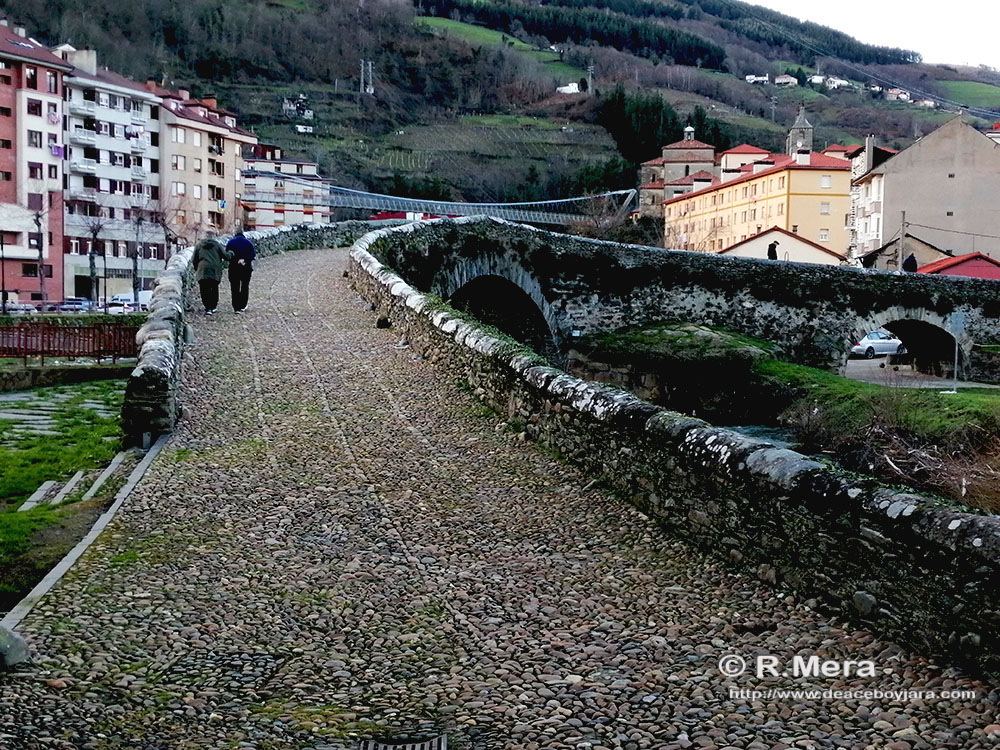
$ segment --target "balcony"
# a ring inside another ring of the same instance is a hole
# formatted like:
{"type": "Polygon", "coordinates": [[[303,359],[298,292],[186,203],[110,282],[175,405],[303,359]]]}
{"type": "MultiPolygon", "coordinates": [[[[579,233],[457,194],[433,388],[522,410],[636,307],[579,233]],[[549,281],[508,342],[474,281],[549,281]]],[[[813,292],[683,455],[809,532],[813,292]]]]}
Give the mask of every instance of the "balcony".
{"type": "Polygon", "coordinates": [[[82,128],[75,128],[70,134],[70,142],[74,144],[83,145],[94,145],[97,139],[97,135],[95,131],[89,130],[82,128]]]}
{"type": "Polygon", "coordinates": [[[96,160],[84,158],[86,159],[75,160],[70,163],[70,171],[81,174],[94,175],[97,173],[98,164],[96,160]]]}
{"type": "Polygon", "coordinates": [[[131,170],[132,175],[133,179],[142,180],[146,179],[149,174],[147,170],[140,166],[133,166],[131,170]]]}
{"type": "Polygon", "coordinates": [[[69,108],[71,115],[92,116],[96,113],[96,102],[84,100],[74,100],[69,103],[69,108]]]}
{"type": "Polygon", "coordinates": [[[98,198],[98,192],[95,188],[75,187],[70,189],[69,194],[71,200],[79,200],[96,202],[98,198]]]}
{"type": "Polygon", "coordinates": [[[134,207],[145,207],[149,201],[149,199],[146,195],[139,193],[134,193],[130,195],[130,204],[134,207]]]}
{"type": "Polygon", "coordinates": [[[137,125],[141,125],[147,122],[149,118],[148,117],[144,109],[136,110],[132,109],[130,117],[132,123],[137,125]]]}
{"type": "Polygon", "coordinates": [[[149,144],[144,140],[140,138],[135,138],[131,140],[130,149],[133,154],[141,154],[145,152],[149,144]]]}

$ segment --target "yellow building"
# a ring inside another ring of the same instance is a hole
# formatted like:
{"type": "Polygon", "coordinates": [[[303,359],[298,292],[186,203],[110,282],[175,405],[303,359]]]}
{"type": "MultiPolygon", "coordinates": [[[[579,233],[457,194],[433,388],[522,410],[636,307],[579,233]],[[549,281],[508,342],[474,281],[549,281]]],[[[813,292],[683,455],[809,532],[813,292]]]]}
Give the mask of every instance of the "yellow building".
{"type": "Polygon", "coordinates": [[[711,185],[700,190],[664,201],[666,247],[701,252],[718,252],[772,227],[779,227],[841,254],[846,252],[849,241],[850,187],[851,177],[849,161],[817,153],[801,152],[793,156],[778,155],[742,166],[739,176],[723,181],[715,180],[711,185]]]}

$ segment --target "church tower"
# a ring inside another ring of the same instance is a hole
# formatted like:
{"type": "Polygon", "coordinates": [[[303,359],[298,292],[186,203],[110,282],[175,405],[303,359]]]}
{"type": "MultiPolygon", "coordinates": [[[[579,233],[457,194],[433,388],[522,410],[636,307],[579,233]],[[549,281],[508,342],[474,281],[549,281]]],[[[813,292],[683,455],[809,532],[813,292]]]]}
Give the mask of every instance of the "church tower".
{"type": "Polygon", "coordinates": [[[798,115],[788,134],[786,142],[786,153],[793,156],[800,150],[806,150],[811,152],[813,149],[813,135],[814,131],[813,127],[806,118],[804,105],[800,107],[798,115]]]}

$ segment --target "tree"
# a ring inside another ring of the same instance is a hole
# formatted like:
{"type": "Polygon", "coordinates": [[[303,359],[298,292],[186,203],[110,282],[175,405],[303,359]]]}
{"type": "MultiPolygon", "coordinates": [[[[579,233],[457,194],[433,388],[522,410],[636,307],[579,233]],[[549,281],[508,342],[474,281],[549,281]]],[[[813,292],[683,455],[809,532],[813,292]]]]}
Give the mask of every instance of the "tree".
{"type": "Polygon", "coordinates": [[[97,249],[101,235],[112,221],[107,217],[99,213],[92,215],[85,215],[83,222],[91,239],[88,255],[89,263],[90,289],[90,299],[95,302],[99,299],[97,266],[96,265],[97,249]]]}

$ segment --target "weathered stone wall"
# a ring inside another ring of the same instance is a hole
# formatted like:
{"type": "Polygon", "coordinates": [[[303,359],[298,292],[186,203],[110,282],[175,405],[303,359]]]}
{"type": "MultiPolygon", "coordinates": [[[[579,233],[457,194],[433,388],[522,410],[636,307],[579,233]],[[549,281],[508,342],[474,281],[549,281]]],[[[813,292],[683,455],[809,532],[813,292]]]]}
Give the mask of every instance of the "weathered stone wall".
{"type": "Polygon", "coordinates": [[[561,347],[576,335],[644,325],[669,320],[720,326],[775,343],[781,356],[806,364],[835,369],[845,365],[850,348],[863,334],[897,320],[916,320],[956,332],[968,368],[965,375],[1000,382],[1000,371],[976,344],[1000,344],[1000,284],[988,280],[909,274],[671,251],[571,237],[498,220],[474,217],[418,223],[384,238],[378,248],[379,258],[415,287],[446,298],[477,276],[491,273],[519,285],[538,305],[561,347]]]}
{"type": "MultiPolygon", "coordinates": [[[[185,342],[185,316],[194,282],[192,266],[193,247],[174,254],[163,273],[155,281],[149,316],[136,336],[140,349],[137,365],[129,377],[122,413],[125,445],[148,445],[157,435],[173,430],[178,412],[176,396],[180,378],[180,368],[185,342]]],[[[246,234],[254,243],[260,257],[306,248],[347,246],[373,227],[374,222],[348,221],[334,224],[302,224],[246,234]]],[[[402,222],[380,222],[379,226],[394,225],[402,222]]]]}
{"type": "Polygon", "coordinates": [[[529,435],[601,478],[672,532],[725,557],[769,582],[792,586],[804,597],[932,654],[944,654],[997,675],[1000,665],[1000,519],[942,506],[925,497],[901,492],[849,474],[799,454],[651,405],[619,390],[580,380],[542,363],[511,341],[496,338],[477,324],[442,309],[439,300],[415,289],[374,257],[391,255],[400,235],[415,235],[420,228],[407,227],[405,231],[377,231],[357,241],[352,250],[349,274],[357,290],[410,341],[412,348],[467,379],[481,398],[510,419],[524,424],[529,435]]]}

